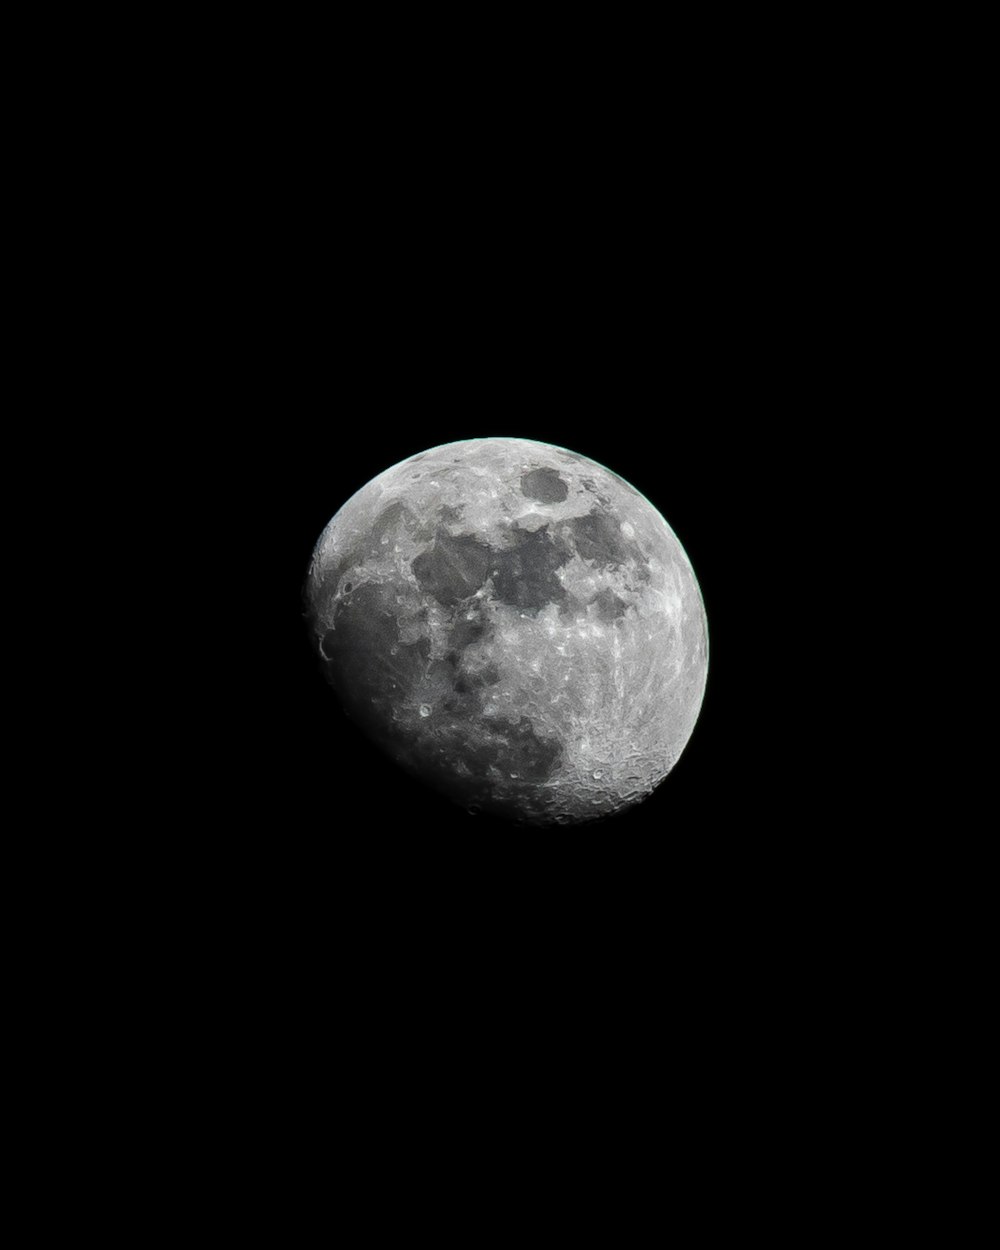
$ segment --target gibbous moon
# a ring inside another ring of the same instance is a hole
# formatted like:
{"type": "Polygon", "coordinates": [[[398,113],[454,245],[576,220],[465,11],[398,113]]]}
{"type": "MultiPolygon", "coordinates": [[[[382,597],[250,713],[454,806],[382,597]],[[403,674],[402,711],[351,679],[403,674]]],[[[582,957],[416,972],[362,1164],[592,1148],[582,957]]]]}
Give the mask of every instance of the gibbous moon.
{"type": "Polygon", "coordinates": [[[668,775],[691,736],[702,702],[708,665],[707,622],[698,583],[682,546],[660,513],[628,483],[596,462],[561,448],[522,439],[484,438],[446,444],[402,461],[374,478],[343,505],[317,540],[306,586],[307,622],[326,673],[348,716],[398,764],[468,808],[536,826],[581,824],[623,810],[645,798],[668,775]]]}

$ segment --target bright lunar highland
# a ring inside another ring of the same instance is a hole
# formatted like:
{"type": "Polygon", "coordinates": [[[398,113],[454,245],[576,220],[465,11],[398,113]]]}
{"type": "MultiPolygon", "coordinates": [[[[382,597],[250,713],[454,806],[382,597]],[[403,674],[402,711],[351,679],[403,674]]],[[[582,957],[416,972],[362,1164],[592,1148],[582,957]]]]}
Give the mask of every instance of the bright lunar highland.
{"type": "Polygon", "coordinates": [[[698,584],[682,545],[659,512],[627,482],[592,460],[555,446],[512,438],[483,438],[447,444],[414,456],[377,475],[342,506],[318,539],[306,584],[307,620],[323,666],[348,715],[397,763],[466,807],[532,825],[577,824],[604,817],[643,800],[671,771],[692,733],[703,698],[708,664],[707,623],[698,584]]]}

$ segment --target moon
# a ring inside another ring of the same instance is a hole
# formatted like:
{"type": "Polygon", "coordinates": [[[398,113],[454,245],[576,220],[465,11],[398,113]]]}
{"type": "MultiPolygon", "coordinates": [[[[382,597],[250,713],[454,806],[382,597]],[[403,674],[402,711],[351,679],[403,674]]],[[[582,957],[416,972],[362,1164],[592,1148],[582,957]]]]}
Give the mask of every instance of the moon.
{"type": "Polygon", "coordinates": [[[316,543],[305,587],[306,621],[323,668],[346,713],[397,764],[467,808],[532,826],[575,825],[606,817],[642,801],[672,770],[691,735],[702,703],[708,667],[707,621],[698,582],[680,542],[656,508],[628,482],[594,461],[560,447],[517,438],[481,438],[447,444],[408,458],[375,477],[340,508],[316,543]]]}

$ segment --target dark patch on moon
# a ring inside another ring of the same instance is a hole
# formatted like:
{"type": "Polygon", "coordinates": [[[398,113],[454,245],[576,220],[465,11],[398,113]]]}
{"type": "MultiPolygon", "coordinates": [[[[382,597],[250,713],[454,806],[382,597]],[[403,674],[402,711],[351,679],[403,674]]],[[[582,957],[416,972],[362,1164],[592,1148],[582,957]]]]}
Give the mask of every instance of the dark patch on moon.
{"type": "Polygon", "coordinates": [[[546,525],[533,532],[513,528],[514,543],[512,547],[494,552],[491,564],[494,591],[498,601],[534,613],[551,603],[562,603],[567,593],[554,572],[570,559],[570,553],[553,541],[546,525]]]}
{"type": "Polygon", "coordinates": [[[608,588],[603,588],[593,601],[597,609],[598,619],[603,623],[609,624],[625,616],[628,605],[608,588]]]}
{"type": "MultiPolygon", "coordinates": [[[[488,664],[482,667],[468,667],[465,652],[472,646],[492,635],[493,629],[481,619],[463,617],[452,624],[449,634],[450,650],[445,657],[445,662],[450,668],[454,691],[461,696],[469,695],[483,687],[498,682],[500,678],[499,670],[495,664],[488,664]]],[[[458,702],[454,708],[445,703],[446,709],[458,715],[470,715],[470,705],[466,702],[458,702]]],[[[477,696],[473,711],[481,711],[481,702],[477,696]]]]}
{"type": "Polygon", "coordinates": [[[464,510],[464,506],[443,505],[439,510],[439,518],[446,523],[455,523],[461,520],[464,510]]]}
{"type": "Polygon", "coordinates": [[[564,501],[568,496],[568,487],[556,470],[549,468],[539,468],[522,474],[520,481],[521,492],[528,498],[545,503],[556,503],[564,501]]]}
{"type": "Polygon", "coordinates": [[[477,619],[460,619],[452,626],[449,636],[449,641],[454,651],[461,651],[483,639],[488,632],[486,623],[477,619]]]}
{"type": "Polygon", "coordinates": [[[475,689],[464,685],[460,688],[456,685],[455,691],[446,697],[442,705],[444,710],[455,720],[471,720],[482,712],[482,698],[475,689]]]}
{"type": "Polygon", "coordinates": [[[461,671],[455,679],[454,687],[457,692],[464,693],[498,683],[500,679],[500,672],[496,665],[489,664],[480,669],[461,671]]]}
{"type": "Polygon", "coordinates": [[[583,516],[572,518],[566,522],[570,529],[577,553],[583,558],[592,561],[601,569],[623,564],[631,555],[641,562],[646,563],[638,547],[627,542],[616,519],[601,509],[595,509],[583,516]]]}
{"type": "Polygon", "coordinates": [[[584,613],[586,607],[585,603],[574,594],[567,592],[565,599],[560,603],[559,610],[559,616],[565,621],[577,619],[584,613]]]}
{"type": "Polygon", "coordinates": [[[490,548],[470,535],[453,536],[438,528],[437,535],[431,548],[419,554],[413,561],[411,567],[423,591],[430,594],[445,606],[452,606],[475,593],[485,582],[490,565],[490,548]]]}
{"type": "Polygon", "coordinates": [[[567,523],[571,530],[577,553],[584,559],[590,560],[602,567],[621,564],[628,555],[619,525],[611,516],[601,510],[595,509],[583,516],[571,518],[567,523]]]}

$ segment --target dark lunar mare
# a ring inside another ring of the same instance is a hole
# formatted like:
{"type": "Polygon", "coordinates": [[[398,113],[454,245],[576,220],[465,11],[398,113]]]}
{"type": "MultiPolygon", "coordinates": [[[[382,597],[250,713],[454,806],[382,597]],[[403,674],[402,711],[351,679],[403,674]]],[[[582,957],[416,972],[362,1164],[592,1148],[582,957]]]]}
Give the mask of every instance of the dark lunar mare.
{"type": "Polygon", "coordinates": [[[571,518],[567,523],[572,533],[572,540],[579,555],[584,559],[591,560],[601,569],[623,564],[638,549],[628,543],[621,531],[618,521],[601,509],[595,509],[583,516],[571,518]]]}
{"type": "Polygon", "coordinates": [[[444,606],[452,606],[475,593],[485,582],[490,564],[490,547],[470,535],[454,536],[439,528],[432,546],[418,555],[412,562],[411,567],[422,590],[435,598],[444,606]]]}
{"type": "Polygon", "coordinates": [[[470,619],[464,617],[454,622],[450,627],[448,636],[450,647],[453,653],[462,652],[470,646],[484,639],[491,632],[486,622],[475,617],[470,619]]]}
{"type": "Polygon", "coordinates": [[[556,470],[549,468],[539,468],[523,474],[520,480],[521,491],[527,497],[540,502],[549,503],[563,502],[568,496],[568,487],[556,470]]]}
{"type": "Polygon", "coordinates": [[[565,545],[554,542],[547,525],[533,532],[525,531],[514,525],[511,532],[512,546],[492,553],[491,570],[494,592],[498,601],[534,614],[551,603],[563,603],[566,598],[566,592],[555,571],[568,562],[572,554],[565,545]]]}
{"type": "Polygon", "coordinates": [[[412,561],[411,568],[422,590],[447,607],[452,607],[475,594],[491,578],[496,601],[534,613],[550,603],[561,603],[566,599],[565,591],[555,572],[571,558],[572,552],[565,544],[554,543],[547,525],[535,531],[524,530],[515,525],[510,530],[509,545],[494,548],[467,534],[452,535],[439,528],[429,549],[421,553],[412,561]]]}
{"type": "Polygon", "coordinates": [[[596,605],[598,618],[602,623],[611,624],[625,616],[628,605],[608,588],[604,588],[597,595],[592,602],[596,605]]]}
{"type": "Polygon", "coordinates": [[[500,680],[500,669],[494,664],[487,664],[483,668],[469,672],[459,672],[455,679],[455,690],[459,693],[464,693],[475,690],[481,687],[498,684],[500,680]]]}

